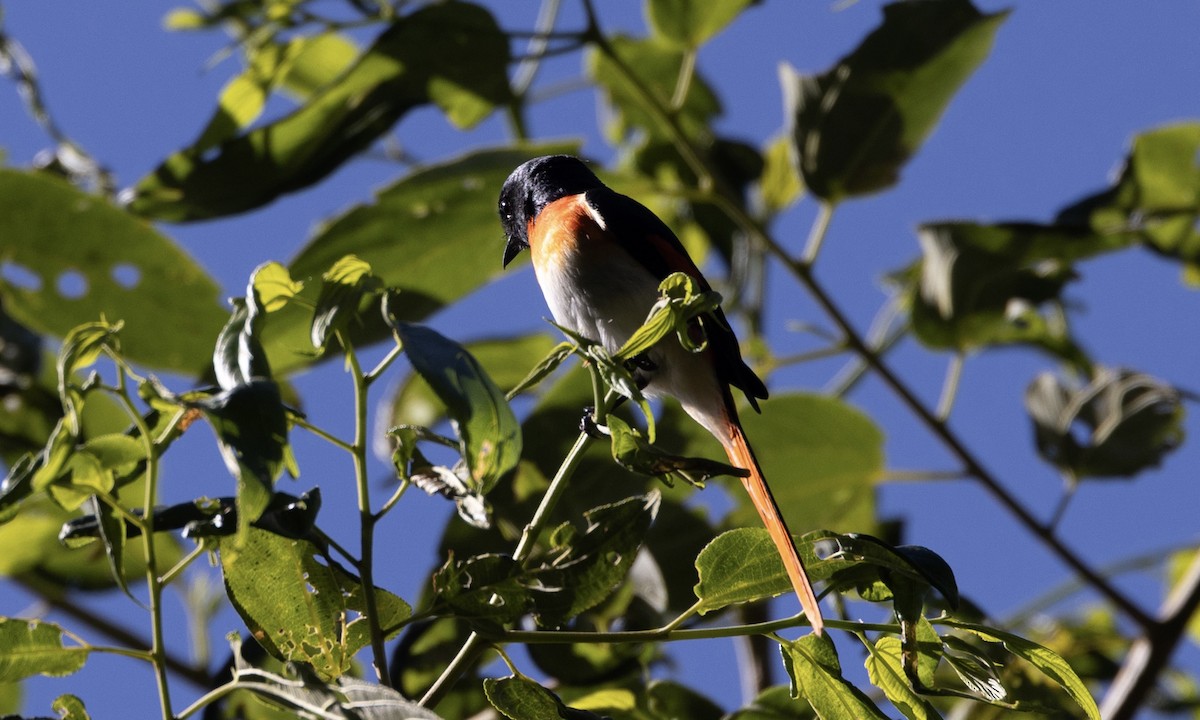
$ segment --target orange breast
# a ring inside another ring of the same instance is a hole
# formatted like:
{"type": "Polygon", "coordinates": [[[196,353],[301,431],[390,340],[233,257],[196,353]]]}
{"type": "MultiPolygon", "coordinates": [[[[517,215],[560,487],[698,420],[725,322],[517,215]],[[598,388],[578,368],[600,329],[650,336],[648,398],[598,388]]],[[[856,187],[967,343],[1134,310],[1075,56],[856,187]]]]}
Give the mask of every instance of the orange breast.
{"type": "Polygon", "coordinates": [[[582,194],[563,197],[549,204],[529,223],[528,232],[531,256],[538,273],[559,270],[575,255],[579,252],[581,243],[610,241],[607,234],[597,220],[582,194]]]}

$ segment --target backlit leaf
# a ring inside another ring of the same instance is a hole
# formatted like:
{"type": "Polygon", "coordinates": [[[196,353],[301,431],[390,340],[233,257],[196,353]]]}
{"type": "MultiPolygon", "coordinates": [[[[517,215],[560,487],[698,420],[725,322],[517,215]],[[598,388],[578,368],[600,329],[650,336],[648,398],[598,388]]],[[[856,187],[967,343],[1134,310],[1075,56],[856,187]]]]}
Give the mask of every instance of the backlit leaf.
{"type": "Polygon", "coordinates": [[[67,647],[63,646],[64,634],[62,628],[55,624],[36,620],[26,620],[14,618],[0,618],[0,682],[11,682],[39,674],[54,677],[59,677],[71,674],[82,668],[88,657],[89,649],[84,647],[67,647]]]}
{"type": "Polygon", "coordinates": [[[0,264],[0,293],[5,311],[35,331],[61,337],[80,324],[96,321],[100,316],[123,322],[122,351],[128,360],[194,377],[205,370],[203,360],[226,315],[219,302],[219,286],[182,249],[143,221],[48,174],[0,169],[0,237],[4,237],[4,257],[0,264]],[[29,281],[14,281],[17,271],[29,281]]]}
{"type": "Polygon", "coordinates": [[[1007,12],[983,15],[967,0],[928,0],[924,2],[895,2],[884,7],[884,22],[832,68],[816,76],[802,76],[788,64],[781,67],[785,107],[792,129],[794,148],[805,184],[815,195],[829,202],[886,189],[898,181],[900,170],[931,132],[956,91],[983,61],[1007,12]]]}
{"type": "Polygon", "coordinates": [[[719,32],[755,0],[652,0],[646,4],[650,24],[658,34],[685,48],[697,48],[719,32]]]}
{"type": "Polygon", "coordinates": [[[481,120],[495,104],[506,101],[509,93],[507,80],[508,42],[487,10],[467,2],[448,2],[423,7],[394,22],[336,81],[315,92],[301,108],[281,119],[232,138],[207,151],[199,144],[176,153],[128,192],[130,210],[144,216],[176,222],[225,216],[257,208],[284,194],[313,185],[377,139],[410,110],[433,101],[462,127],[481,120]]]}

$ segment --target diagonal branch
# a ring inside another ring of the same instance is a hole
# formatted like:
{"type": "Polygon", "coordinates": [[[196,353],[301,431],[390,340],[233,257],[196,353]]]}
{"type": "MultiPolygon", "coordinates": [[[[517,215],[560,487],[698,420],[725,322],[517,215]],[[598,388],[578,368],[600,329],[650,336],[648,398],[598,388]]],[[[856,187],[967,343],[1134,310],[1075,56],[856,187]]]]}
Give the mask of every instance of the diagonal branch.
{"type": "Polygon", "coordinates": [[[1188,570],[1163,604],[1158,621],[1144,628],[1143,634],[1136,640],[1127,655],[1104,700],[1100,713],[1108,720],[1132,720],[1142,706],[1148,694],[1153,690],[1158,678],[1166,667],[1175,649],[1185,633],[1190,620],[1200,607],[1200,551],[1196,551],[1188,570]]]}

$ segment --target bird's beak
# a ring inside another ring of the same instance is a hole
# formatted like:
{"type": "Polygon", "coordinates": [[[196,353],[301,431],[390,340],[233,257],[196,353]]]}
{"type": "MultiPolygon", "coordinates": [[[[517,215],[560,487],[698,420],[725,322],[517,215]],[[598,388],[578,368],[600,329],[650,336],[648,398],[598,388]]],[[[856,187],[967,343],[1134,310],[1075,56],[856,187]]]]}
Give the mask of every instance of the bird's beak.
{"type": "Polygon", "coordinates": [[[503,257],[503,268],[507,266],[527,245],[518,238],[510,236],[507,241],[503,257]]]}

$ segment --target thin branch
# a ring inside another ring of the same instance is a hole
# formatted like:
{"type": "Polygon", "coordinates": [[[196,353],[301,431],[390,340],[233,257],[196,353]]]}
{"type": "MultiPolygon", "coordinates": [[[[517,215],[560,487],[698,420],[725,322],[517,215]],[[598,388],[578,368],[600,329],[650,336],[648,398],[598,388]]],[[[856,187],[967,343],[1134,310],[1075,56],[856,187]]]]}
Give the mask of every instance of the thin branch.
{"type": "MultiPolygon", "coordinates": [[[[576,441],[556,473],[533,516],[524,529],[513,558],[519,565],[523,565],[532,553],[535,542],[547,523],[550,514],[567,488],[568,480],[574,473],[592,439],[587,433],[581,432],[576,441]]],[[[450,663],[422,698],[420,704],[426,707],[434,707],[444,695],[474,663],[489,641],[477,632],[473,632],[450,663]]]]}
{"type": "MultiPolygon", "coordinates": [[[[121,626],[115,624],[111,618],[99,615],[79,603],[71,601],[59,593],[53,591],[41,584],[28,578],[17,577],[11,579],[36,596],[44,603],[58,612],[70,617],[115,642],[130,648],[149,648],[150,641],[121,626]]],[[[211,678],[205,668],[194,666],[179,658],[164,652],[163,661],[166,667],[180,677],[202,688],[211,686],[211,678]]]]}
{"type": "Polygon", "coordinates": [[[1112,683],[1101,707],[1101,715],[1109,720],[1129,720],[1135,717],[1165,668],[1179,642],[1185,634],[1188,623],[1200,607],[1200,551],[1196,551],[1185,575],[1176,585],[1164,603],[1157,622],[1149,626],[1144,626],[1143,633],[1134,643],[1112,683]]]}
{"type": "Polygon", "coordinates": [[[948,421],[951,412],[960,386],[965,358],[963,352],[957,352],[951,356],[944,379],[942,391],[937,408],[937,417],[943,423],[948,421]]]}
{"type": "Polygon", "coordinates": [[[1141,627],[1148,627],[1154,623],[1152,618],[1088,565],[1037,518],[991,474],[952,430],[929,409],[879,355],[871,350],[824,287],[813,275],[809,266],[789,260],[780,248],[777,253],[830,319],[836,324],[851,347],[934,435],[963,466],[967,474],[975,478],[989,493],[1063,562],[1141,627]]]}

